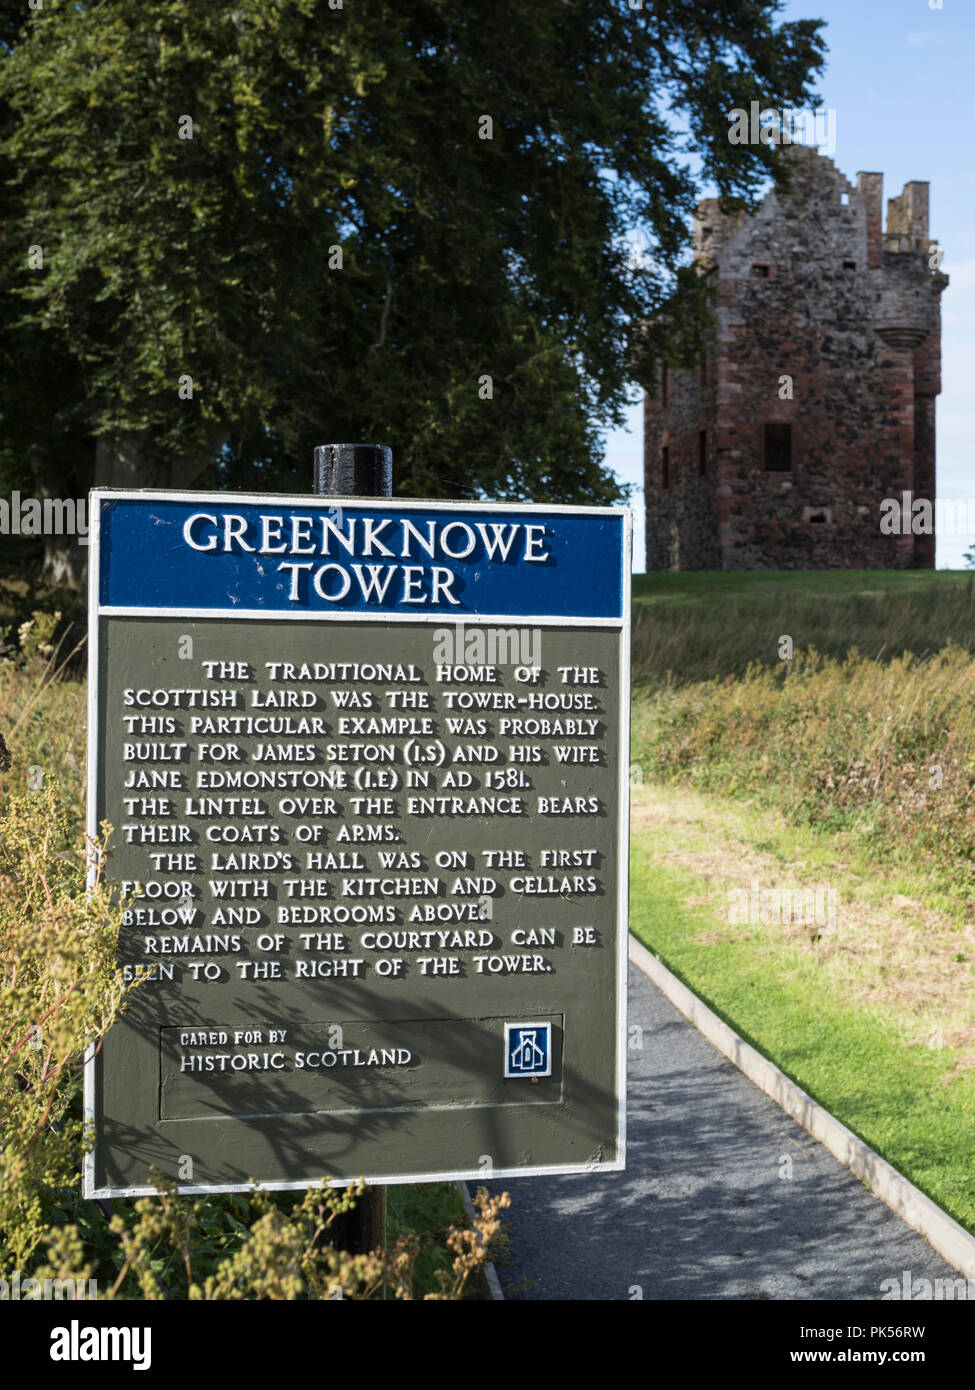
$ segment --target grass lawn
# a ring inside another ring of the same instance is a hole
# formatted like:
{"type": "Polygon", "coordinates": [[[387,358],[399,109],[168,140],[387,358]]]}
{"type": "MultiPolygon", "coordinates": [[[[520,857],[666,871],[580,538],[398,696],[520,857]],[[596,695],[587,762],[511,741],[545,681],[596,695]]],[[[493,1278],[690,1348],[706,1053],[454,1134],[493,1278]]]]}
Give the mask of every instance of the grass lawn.
{"type": "Polygon", "coordinates": [[[682,683],[744,673],[750,663],[774,664],[780,660],[780,638],[790,636],[796,650],[815,648],[824,655],[842,657],[854,646],[864,657],[884,659],[909,651],[924,658],[952,643],[975,652],[975,571],[847,571],[692,572],[639,575],[633,579],[633,677],[635,686],[682,683]]]}
{"type": "Polygon", "coordinates": [[[759,601],[777,596],[788,595],[846,600],[852,595],[918,596],[934,588],[938,593],[961,589],[967,594],[975,579],[975,571],[969,570],[850,570],[704,571],[660,572],[633,575],[633,598],[635,603],[678,602],[683,605],[723,598],[745,597],[759,601]]]}

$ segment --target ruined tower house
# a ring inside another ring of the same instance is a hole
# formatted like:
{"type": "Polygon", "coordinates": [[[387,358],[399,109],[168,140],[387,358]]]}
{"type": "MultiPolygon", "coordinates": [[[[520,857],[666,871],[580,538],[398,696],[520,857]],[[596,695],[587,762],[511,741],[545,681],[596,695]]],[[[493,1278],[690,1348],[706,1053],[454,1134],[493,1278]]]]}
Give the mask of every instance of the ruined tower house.
{"type": "Polygon", "coordinates": [[[693,371],[662,368],[658,387],[645,400],[646,570],[704,570],[934,567],[934,535],[884,534],[879,525],[883,498],[935,498],[935,402],[940,390],[940,294],[949,282],[928,229],[929,184],[911,181],[888,205],[886,232],[882,226],[882,173],[860,172],[855,187],[815,147],[793,146],[793,181],[788,192],[769,192],[753,215],[724,216],[713,198],[699,203],[692,232],[695,264],[716,285],[717,346],[693,371]]]}

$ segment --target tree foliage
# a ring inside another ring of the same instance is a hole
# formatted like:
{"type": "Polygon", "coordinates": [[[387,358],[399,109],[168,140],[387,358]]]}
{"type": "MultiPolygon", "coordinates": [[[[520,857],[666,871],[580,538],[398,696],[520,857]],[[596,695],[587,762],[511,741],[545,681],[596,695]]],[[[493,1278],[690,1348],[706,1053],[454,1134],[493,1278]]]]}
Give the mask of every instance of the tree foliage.
{"type": "Polygon", "coordinates": [[[736,105],[802,105],[823,53],[817,21],[780,22],[776,0],[643,0],[510,0],[504,6],[449,0],[48,0],[41,9],[12,8],[0,22],[0,311],[8,328],[0,362],[0,416],[8,471],[60,492],[92,481],[307,488],[313,444],[354,438],[392,444],[400,493],[562,501],[613,501],[620,488],[601,463],[600,428],[620,420],[630,382],[644,380],[660,355],[695,349],[706,317],[703,281],[678,270],[697,187],[685,164],[691,150],[724,197],[749,200],[776,164],[774,148],[730,145],[727,112],[736,105]]]}

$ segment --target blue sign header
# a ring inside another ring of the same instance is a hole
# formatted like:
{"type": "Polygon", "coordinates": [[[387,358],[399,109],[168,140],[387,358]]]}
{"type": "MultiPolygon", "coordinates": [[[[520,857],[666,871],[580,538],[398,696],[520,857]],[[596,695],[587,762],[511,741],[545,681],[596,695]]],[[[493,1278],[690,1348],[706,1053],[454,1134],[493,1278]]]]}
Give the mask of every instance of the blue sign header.
{"type": "Polygon", "coordinates": [[[337,499],[268,497],[238,501],[232,493],[141,495],[95,492],[91,514],[98,516],[98,592],[101,606],[163,610],[206,610],[467,616],[622,618],[625,562],[623,511],[444,503],[341,502],[337,499]]]}

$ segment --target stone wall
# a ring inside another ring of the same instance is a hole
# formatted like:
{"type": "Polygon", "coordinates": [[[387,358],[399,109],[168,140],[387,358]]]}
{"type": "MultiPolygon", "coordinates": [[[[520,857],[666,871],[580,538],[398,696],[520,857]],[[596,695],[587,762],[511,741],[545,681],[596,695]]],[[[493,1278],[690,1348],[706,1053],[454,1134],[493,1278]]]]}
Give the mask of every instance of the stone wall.
{"type": "Polygon", "coordinates": [[[717,280],[719,350],[701,370],[668,372],[666,403],[660,390],[646,393],[645,424],[648,569],[893,568],[934,565],[934,538],[880,534],[880,502],[908,491],[934,499],[934,402],[940,388],[940,292],[948,280],[930,264],[926,184],[912,183],[890,205],[886,236],[880,226],[882,175],[861,173],[854,187],[815,149],[793,149],[793,185],[786,194],[769,193],[752,218],[724,218],[712,201],[701,204],[693,242],[700,269],[717,280]],[[768,426],[791,426],[792,466],[786,473],[766,469],[765,438],[768,426]],[[699,450],[702,430],[707,438],[703,472],[699,450]],[[662,468],[666,448],[669,478],[662,468]]]}

